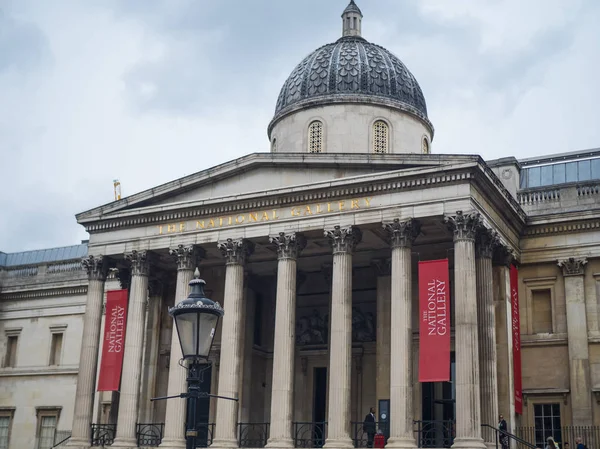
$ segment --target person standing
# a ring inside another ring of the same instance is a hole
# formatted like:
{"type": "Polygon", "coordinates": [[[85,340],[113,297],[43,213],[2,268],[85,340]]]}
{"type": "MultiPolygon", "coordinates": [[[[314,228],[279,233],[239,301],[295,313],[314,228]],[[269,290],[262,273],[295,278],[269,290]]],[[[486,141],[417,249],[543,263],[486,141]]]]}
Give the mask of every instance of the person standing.
{"type": "Polygon", "coordinates": [[[371,406],[369,414],[366,415],[363,424],[363,430],[367,435],[367,448],[373,448],[373,443],[376,430],[375,408],[371,406]]]}
{"type": "Polygon", "coordinates": [[[502,414],[499,417],[499,422],[498,426],[499,432],[499,441],[502,447],[502,449],[509,449],[509,441],[507,423],[504,418],[502,414]]]}
{"type": "Polygon", "coordinates": [[[587,447],[583,442],[582,438],[581,437],[577,437],[575,441],[576,441],[576,449],[587,449],[587,447]]]}

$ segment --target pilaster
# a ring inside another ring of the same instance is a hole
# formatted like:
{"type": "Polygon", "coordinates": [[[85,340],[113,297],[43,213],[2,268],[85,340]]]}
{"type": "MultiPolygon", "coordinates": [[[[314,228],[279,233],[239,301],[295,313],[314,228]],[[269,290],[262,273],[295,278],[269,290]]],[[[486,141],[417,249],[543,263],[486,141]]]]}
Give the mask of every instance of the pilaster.
{"type": "Polygon", "coordinates": [[[478,337],[477,298],[475,256],[475,237],[482,224],[481,216],[478,212],[465,213],[459,211],[454,215],[446,216],[445,221],[454,234],[455,264],[454,271],[455,291],[459,292],[455,298],[455,345],[456,367],[456,436],[452,447],[473,449],[485,447],[481,434],[481,418],[478,337]]]}
{"type": "Polygon", "coordinates": [[[413,431],[413,396],[412,355],[412,268],[411,249],[414,241],[420,232],[420,224],[416,220],[410,219],[403,221],[396,219],[392,222],[382,224],[387,233],[392,250],[391,255],[391,328],[395,330],[391,335],[391,360],[395,360],[390,369],[390,437],[387,446],[395,448],[415,448],[416,444],[413,431]]]}
{"type": "Polygon", "coordinates": [[[329,238],[333,253],[333,261],[331,313],[331,336],[329,352],[330,356],[330,379],[335,379],[329,383],[328,432],[325,448],[352,448],[353,444],[350,436],[351,402],[352,336],[352,255],[357,245],[362,240],[362,234],[359,228],[352,226],[344,227],[336,226],[331,230],[325,230],[325,236],[329,238]]]}
{"type": "Polygon", "coordinates": [[[592,426],[592,403],[590,383],[590,369],[587,324],[584,277],[585,266],[587,262],[587,258],[570,258],[563,260],[559,260],[558,265],[562,268],[564,282],[566,303],[570,378],[570,390],[573,422],[583,426],[592,426]]]}

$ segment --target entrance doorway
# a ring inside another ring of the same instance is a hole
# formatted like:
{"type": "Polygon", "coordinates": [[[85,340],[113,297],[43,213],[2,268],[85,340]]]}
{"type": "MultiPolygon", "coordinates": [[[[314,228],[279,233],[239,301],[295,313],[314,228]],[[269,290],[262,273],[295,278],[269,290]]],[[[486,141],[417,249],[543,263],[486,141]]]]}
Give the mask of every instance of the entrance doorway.
{"type": "MultiPolygon", "coordinates": [[[[195,427],[197,431],[196,442],[196,447],[208,447],[212,442],[212,429],[209,424],[210,408],[210,398],[200,398],[196,400],[196,422],[195,427]]],[[[200,391],[203,393],[211,393],[212,364],[204,364],[200,366],[201,374],[200,391]]],[[[189,402],[188,404],[188,417],[189,415],[189,402]]]]}
{"type": "Polygon", "coordinates": [[[419,447],[428,448],[434,448],[449,447],[453,444],[454,434],[456,386],[455,379],[455,360],[454,353],[451,353],[451,365],[450,382],[422,383],[422,421],[416,423],[416,436],[420,441],[419,447]]]}
{"type": "Polygon", "coordinates": [[[325,441],[325,424],[326,420],[327,394],[327,367],[319,367],[314,369],[313,374],[313,433],[312,437],[313,443],[312,447],[319,448],[323,446],[325,441]]]}

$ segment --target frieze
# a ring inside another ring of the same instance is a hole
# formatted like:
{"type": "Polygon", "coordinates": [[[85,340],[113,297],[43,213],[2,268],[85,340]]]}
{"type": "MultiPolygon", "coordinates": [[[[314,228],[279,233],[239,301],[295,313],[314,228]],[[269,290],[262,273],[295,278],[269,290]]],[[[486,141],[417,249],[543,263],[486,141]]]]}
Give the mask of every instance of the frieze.
{"type": "MultiPolygon", "coordinates": [[[[204,220],[217,219],[221,216],[228,216],[240,212],[266,211],[271,213],[291,204],[305,204],[297,207],[306,207],[307,201],[312,204],[329,202],[334,203],[342,199],[351,205],[352,199],[368,198],[372,200],[372,194],[405,190],[469,180],[474,178],[474,173],[470,170],[464,170],[442,174],[438,173],[407,179],[398,180],[396,175],[393,180],[365,185],[342,186],[319,192],[307,192],[284,196],[274,196],[267,198],[201,207],[185,210],[170,210],[160,214],[121,218],[88,224],[84,224],[86,231],[91,232],[100,232],[119,228],[156,225],[156,234],[158,234],[158,225],[171,226],[171,233],[184,232],[188,228],[180,229],[181,224],[193,223],[193,228],[187,230],[194,230],[198,217],[210,217],[204,220]]],[[[330,211],[339,214],[339,209],[330,211]]],[[[281,214],[276,215],[281,218],[281,214]]]]}
{"type": "Polygon", "coordinates": [[[536,226],[536,225],[529,226],[524,233],[525,237],[533,237],[545,235],[569,233],[580,231],[593,231],[600,230],[600,220],[590,221],[572,222],[560,224],[540,225],[536,226]]]}

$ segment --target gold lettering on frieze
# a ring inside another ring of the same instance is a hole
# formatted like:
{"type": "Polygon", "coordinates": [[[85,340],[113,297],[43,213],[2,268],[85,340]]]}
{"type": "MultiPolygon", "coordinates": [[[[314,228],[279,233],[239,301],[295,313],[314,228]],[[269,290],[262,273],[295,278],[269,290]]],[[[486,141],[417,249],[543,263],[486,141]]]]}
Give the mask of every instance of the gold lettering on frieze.
{"type": "Polygon", "coordinates": [[[342,200],[333,203],[329,202],[309,204],[305,206],[297,206],[286,209],[276,209],[253,211],[245,213],[215,217],[187,222],[180,222],[157,226],[158,235],[168,234],[181,233],[194,229],[198,231],[221,228],[246,224],[261,223],[279,220],[281,215],[286,218],[291,217],[310,217],[315,215],[342,212],[347,212],[350,210],[357,210],[371,208],[372,197],[364,197],[348,200],[342,200]]]}

